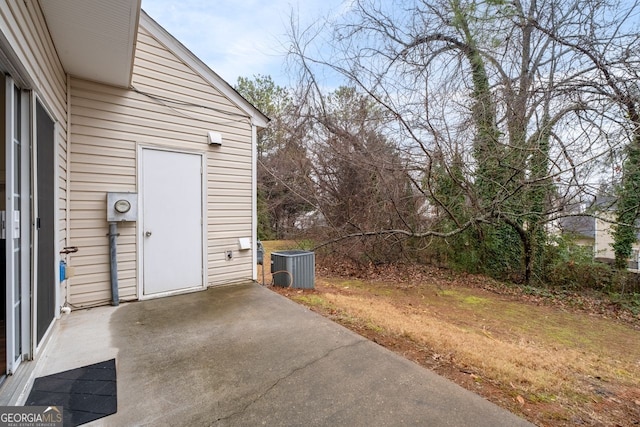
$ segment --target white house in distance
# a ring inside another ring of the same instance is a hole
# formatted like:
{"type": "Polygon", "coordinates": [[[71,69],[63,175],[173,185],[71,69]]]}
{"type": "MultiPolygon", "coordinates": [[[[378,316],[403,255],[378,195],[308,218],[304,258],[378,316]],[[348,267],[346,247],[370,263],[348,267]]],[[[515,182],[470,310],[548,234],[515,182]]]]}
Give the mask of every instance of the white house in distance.
{"type": "MultiPolygon", "coordinates": [[[[557,223],[562,233],[570,235],[575,243],[579,245],[591,248],[596,259],[604,262],[613,263],[615,255],[612,245],[614,241],[612,234],[612,222],[614,219],[611,211],[603,211],[598,218],[587,216],[564,217],[557,223]],[[605,219],[611,217],[610,221],[605,219]]],[[[632,246],[632,255],[628,262],[628,269],[637,270],[640,263],[640,232],[637,237],[637,241],[632,246]]]]}
{"type": "Polygon", "coordinates": [[[12,0],[0,2],[0,90],[1,176],[2,248],[5,252],[2,276],[5,280],[0,331],[0,377],[16,373],[40,352],[62,308],[79,309],[110,303],[115,293],[119,302],[152,298],[256,279],[256,207],[256,132],[268,122],[267,118],[140,9],[140,0],[12,0]],[[117,221],[117,292],[112,293],[108,219],[117,221]],[[67,264],[65,276],[60,274],[61,261],[67,264]]]}

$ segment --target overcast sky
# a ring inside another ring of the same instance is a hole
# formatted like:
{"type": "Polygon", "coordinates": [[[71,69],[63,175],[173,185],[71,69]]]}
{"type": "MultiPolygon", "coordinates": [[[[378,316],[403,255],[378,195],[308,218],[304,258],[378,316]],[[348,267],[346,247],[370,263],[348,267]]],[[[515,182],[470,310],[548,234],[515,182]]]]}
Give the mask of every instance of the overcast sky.
{"type": "Polygon", "coordinates": [[[341,0],[208,0],[142,0],[142,8],[156,21],[230,84],[235,85],[239,76],[252,77],[257,74],[271,75],[277,84],[285,87],[289,81],[284,68],[288,22],[292,9],[296,10],[302,26],[317,20],[323,16],[334,13],[350,2],[341,0]]]}

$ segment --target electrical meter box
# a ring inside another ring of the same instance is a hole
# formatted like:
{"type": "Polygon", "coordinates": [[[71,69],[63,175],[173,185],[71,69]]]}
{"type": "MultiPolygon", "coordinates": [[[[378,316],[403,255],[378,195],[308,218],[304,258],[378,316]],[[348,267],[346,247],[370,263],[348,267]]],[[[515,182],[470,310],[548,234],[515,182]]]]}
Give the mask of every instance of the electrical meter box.
{"type": "Polygon", "coordinates": [[[138,205],[137,203],[138,197],[137,193],[115,192],[109,192],[107,195],[107,222],[137,221],[138,211],[138,205]]]}

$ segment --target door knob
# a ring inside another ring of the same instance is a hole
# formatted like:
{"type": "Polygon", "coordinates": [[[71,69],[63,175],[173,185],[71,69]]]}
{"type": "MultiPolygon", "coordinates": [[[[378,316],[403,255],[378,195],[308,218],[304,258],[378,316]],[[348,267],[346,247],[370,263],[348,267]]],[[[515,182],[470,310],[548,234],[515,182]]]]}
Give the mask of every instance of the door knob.
{"type": "Polygon", "coordinates": [[[152,234],[152,232],[150,231],[146,231],[145,234],[146,237],[150,237],[152,234]]]}

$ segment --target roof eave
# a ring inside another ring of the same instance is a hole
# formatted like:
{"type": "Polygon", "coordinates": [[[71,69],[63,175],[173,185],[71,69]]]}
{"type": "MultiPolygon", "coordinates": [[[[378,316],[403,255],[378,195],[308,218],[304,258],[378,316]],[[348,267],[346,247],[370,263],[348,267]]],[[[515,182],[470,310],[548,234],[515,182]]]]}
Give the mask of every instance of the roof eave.
{"type": "Polygon", "coordinates": [[[107,2],[100,0],[57,0],[53,2],[44,0],[39,3],[60,60],[66,72],[72,76],[120,87],[129,87],[131,83],[141,6],[141,0],[111,0],[107,2]]]}

